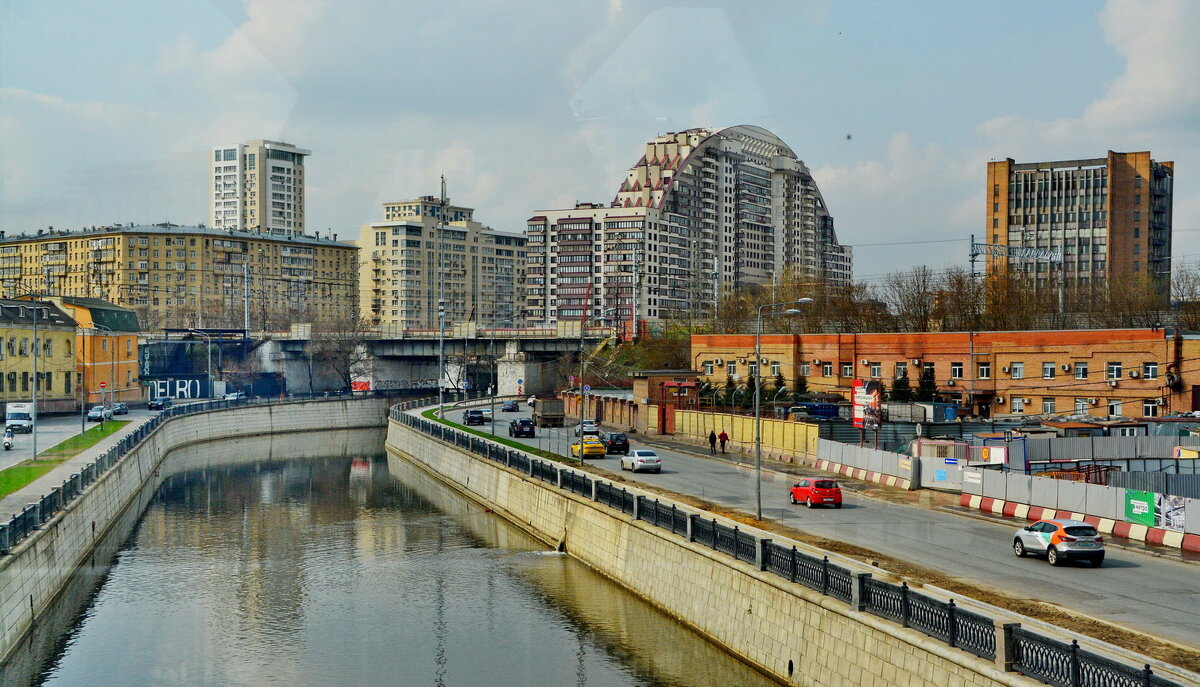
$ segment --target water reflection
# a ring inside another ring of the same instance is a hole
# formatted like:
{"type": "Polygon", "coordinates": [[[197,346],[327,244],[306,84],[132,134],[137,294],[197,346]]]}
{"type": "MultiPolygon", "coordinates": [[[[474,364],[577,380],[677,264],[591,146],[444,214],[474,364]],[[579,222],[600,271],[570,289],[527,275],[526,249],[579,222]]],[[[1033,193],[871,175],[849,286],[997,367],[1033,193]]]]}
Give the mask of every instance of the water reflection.
{"type": "Polygon", "coordinates": [[[35,684],[56,685],[377,685],[767,685],[772,683],[572,559],[547,553],[541,544],[400,460],[332,458],[258,463],[190,471],[167,480],[120,553],[105,582],[35,684]]]}

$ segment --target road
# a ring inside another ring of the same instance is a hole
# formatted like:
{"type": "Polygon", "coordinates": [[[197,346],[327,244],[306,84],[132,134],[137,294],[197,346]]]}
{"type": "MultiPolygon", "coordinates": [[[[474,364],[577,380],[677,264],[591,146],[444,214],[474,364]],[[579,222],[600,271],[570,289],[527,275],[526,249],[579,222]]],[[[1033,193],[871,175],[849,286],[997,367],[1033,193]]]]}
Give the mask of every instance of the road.
{"type": "MultiPolygon", "coordinates": [[[[74,415],[38,416],[37,448],[40,453],[65,440],[80,433],[81,429],[80,416],[74,415]]],[[[33,457],[33,438],[31,434],[17,433],[14,436],[14,448],[9,451],[0,451],[0,469],[4,469],[33,457]]],[[[129,414],[115,417],[118,421],[125,420],[141,424],[159,412],[131,408],[129,414]]],[[[99,422],[86,422],[86,428],[97,426],[99,422]]]]}
{"type": "MultiPolygon", "coordinates": [[[[764,517],[813,534],[840,540],[933,569],[1017,597],[1044,601],[1200,649],[1200,566],[1109,547],[1103,567],[1096,569],[1084,563],[1052,568],[1043,559],[1014,557],[1010,547],[1015,526],[986,522],[941,511],[885,502],[845,492],[843,509],[808,509],[788,503],[788,487],[796,477],[765,471],[762,489],[764,517]]],[[[634,478],[665,489],[690,494],[752,514],[755,506],[754,471],[745,467],[653,447],[664,460],[662,474],[638,473],[634,478]]],[[[563,429],[538,429],[538,437],[519,441],[567,456],[573,439],[573,425],[563,429]]],[[[530,415],[524,404],[518,413],[496,413],[495,433],[507,437],[507,420],[530,415]]],[[[619,471],[619,457],[611,456],[604,460],[589,459],[590,463],[619,471]]],[[[446,417],[461,424],[461,411],[449,411],[446,417]]],[[[638,435],[629,435],[634,448],[641,448],[638,435]]]]}

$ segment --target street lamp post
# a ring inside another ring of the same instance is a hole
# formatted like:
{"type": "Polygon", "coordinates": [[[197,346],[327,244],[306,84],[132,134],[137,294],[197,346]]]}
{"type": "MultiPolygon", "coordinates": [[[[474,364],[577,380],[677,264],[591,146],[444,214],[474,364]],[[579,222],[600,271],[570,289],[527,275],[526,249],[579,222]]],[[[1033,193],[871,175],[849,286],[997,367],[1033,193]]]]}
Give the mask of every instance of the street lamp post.
{"type": "MultiPolygon", "coordinates": [[[[585,314],[581,320],[581,324],[579,352],[580,370],[579,387],[579,425],[578,429],[579,445],[579,459],[581,466],[583,462],[583,432],[582,427],[585,415],[586,400],[584,379],[586,359],[584,353],[584,335],[587,323],[595,319],[603,320],[605,316],[617,310],[617,308],[610,308],[605,310],[598,316],[589,316],[585,314]]],[[[584,304],[585,312],[591,306],[584,304]]]]}
{"type": "MultiPolygon", "coordinates": [[[[93,329],[98,330],[102,330],[107,332],[106,339],[109,345],[110,363],[110,379],[108,385],[108,389],[110,401],[108,405],[111,409],[115,395],[115,363],[116,349],[113,345],[112,339],[114,332],[108,327],[93,323],[93,329]]],[[[102,389],[100,397],[100,404],[104,406],[104,393],[102,389]]],[[[103,427],[104,419],[103,413],[101,413],[101,427],[103,427]]]]}
{"type": "Polygon", "coordinates": [[[761,341],[763,330],[763,319],[764,309],[790,306],[782,314],[793,315],[801,313],[797,305],[811,304],[813,299],[805,297],[794,302],[774,303],[762,305],[757,308],[757,324],[755,342],[755,353],[754,357],[755,369],[754,379],[755,383],[754,397],[755,419],[755,452],[756,520],[762,520],[762,457],[761,424],[761,390],[762,370],[761,341]]]}

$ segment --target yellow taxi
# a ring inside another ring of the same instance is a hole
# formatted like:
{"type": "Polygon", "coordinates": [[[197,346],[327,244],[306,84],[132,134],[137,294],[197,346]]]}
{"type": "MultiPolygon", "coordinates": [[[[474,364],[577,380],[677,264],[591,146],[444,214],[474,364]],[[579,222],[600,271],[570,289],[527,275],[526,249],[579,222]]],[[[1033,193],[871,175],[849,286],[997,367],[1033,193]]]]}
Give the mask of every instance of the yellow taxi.
{"type": "Polygon", "coordinates": [[[602,458],[607,455],[607,446],[597,437],[589,435],[583,437],[581,442],[577,442],[571,445],[571,455],[579,458],[581,449],[583,457],[597,456],[602,458]]]}

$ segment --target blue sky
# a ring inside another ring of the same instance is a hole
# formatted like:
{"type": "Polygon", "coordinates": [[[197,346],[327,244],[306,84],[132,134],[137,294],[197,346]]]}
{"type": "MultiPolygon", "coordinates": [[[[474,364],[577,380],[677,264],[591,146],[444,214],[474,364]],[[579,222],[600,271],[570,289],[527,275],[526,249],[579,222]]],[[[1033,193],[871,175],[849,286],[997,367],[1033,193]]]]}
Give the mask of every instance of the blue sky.
{"type": "Polygon", "coordinates": [[[813,170],[845,243],[856,245],[855,272],[865,279],[921,263],[939,268],[966,263],[966,237],[984,224],[983,178],[989,158],[1070,159],[1103,155],[1108,150],[1146,150],[1177,163],[1176,256],[1200,257],[1200,195],[1194,181],[1200,150],[1200,50],[1192,35],[1200,24],[1200,3],[1178,0],[1087,2],[690,2],[463,0],[423,3],[316,0],[174,0],[170,3],[10,0],[0,7],[0,228],[8,232],[133,221],[206,222],[207,150],[213,145],[255,138],[285,140],[309,149],[308,227],[354,237],[361,224],[379,218],[381,202],[437,192],[439,174],[447,174],[452,201],[478,208],[477,218],[499,229],[519,230],[534,211],[586,200],[606,202],[646,140],[662,132],[697,126],[758,124],[779,134],[813,170]],[[952,239],[962,242],[874,246],[865,244],[952,239]]]}

